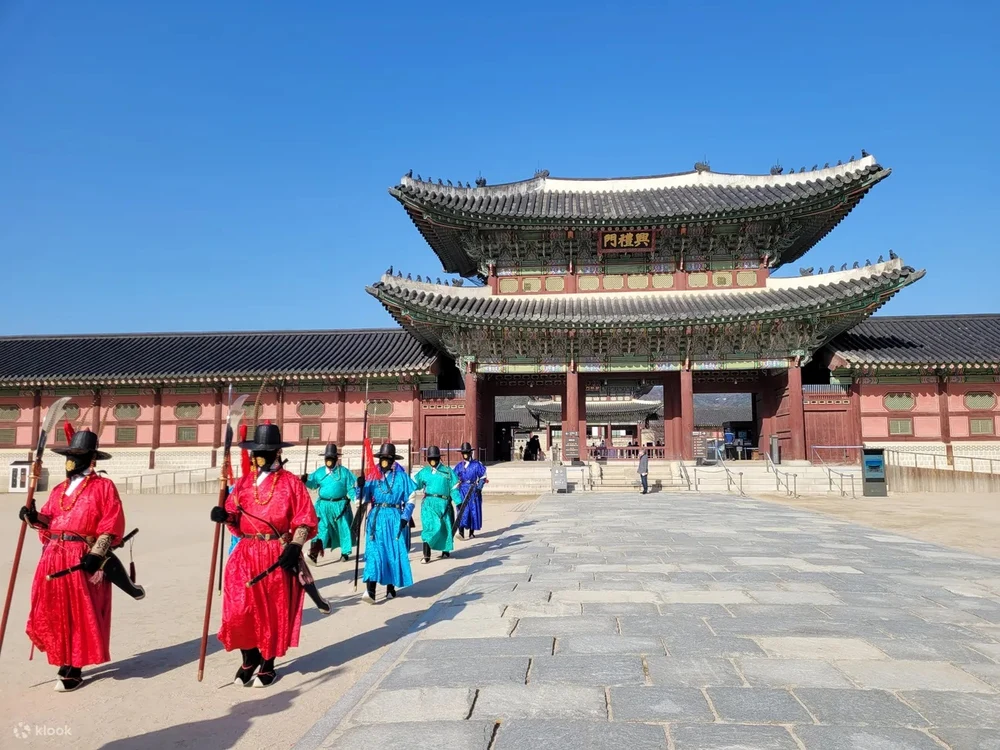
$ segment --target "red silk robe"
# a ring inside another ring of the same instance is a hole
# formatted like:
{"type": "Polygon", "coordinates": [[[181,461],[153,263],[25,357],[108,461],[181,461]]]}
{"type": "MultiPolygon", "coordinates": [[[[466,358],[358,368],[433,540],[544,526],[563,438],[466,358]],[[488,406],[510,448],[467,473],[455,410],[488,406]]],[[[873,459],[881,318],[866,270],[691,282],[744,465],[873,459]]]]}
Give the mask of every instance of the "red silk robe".
{"type": "Polygon", "coordinates": [[[91,473],[69,496],[62,498],[67,482],[59,483],[39,513],[49,519],[49,530],[39,534],[44,546],[32,585],[30,611],[26,629],[27,635],[51,665],[81,667],[110,661],[111,609],[111,584],[104,580],[97,584],[91,583],[91,576],[80,570],[50,581],[45,576],[80,563],[89,548],[85,542],[55,539],[59,533],[72,533],[84,537],[95,538],[103,534],[112,534],[112,546],[119,542],[124,533],[125,519],[121,501],[114,482],[104,477],[91,473]]]}
{"type": "MultiPolygon", "coordinates": [[[[296,578],[279,568],[251,588],[246,587],[247,582],[276,562],[283,548],[281,541],[261,540],[247,537],[239,540],[225,566],[222,622],[218,635],[226,650],[259,648],[264,660],[284,656],[288,648],[298,646],[302,614],[303,590],[296,578]]],[[[316,534],[318,522],[311,498],[299,478],[284,469],[267,475],[255,491],[255,474],[241,477],[227,499],[226,511],[236,514],[239,505],[262,521],[240,512],[238,525],[232,528],[234,535],[274,534],[268,522],[281,534],[291,535],[298,526],[308,527],[307,540],[316,534]]]]}

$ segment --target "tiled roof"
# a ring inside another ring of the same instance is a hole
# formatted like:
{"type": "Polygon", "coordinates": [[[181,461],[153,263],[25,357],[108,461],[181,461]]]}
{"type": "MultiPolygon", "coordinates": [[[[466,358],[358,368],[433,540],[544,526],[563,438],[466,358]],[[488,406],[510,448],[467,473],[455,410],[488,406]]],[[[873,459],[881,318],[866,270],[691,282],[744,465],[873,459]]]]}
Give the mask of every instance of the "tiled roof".
{"type": "Polygon", "coordinates": [[[250,379],[265,376],[369,376],[431,373],[438,355],[402,329],[266,332],[186,333],[12,337],[0,337],[0,382],[26,384],[103,382],[109,380],[144,382],[163,381],[250,379]]]}
{"type": "Polygon", "coordinates": [[[1000,364],[1000,314],[971,315],[880,317],[871,318],[834,339],[828,347],[835,357],[853,365],[969,365],[1000,364]]]}
{"type": "Polygon", "coordinates": [[[675,291],[517,295],[495,295],[489,287],[467,288],[415,282],[387,275],[367,290],[381,301],[401,324],[409,326],[416,322],[443,323],[507,323],[530,327],[601,327],[647,325],[679,325],[794,316],[850,304],[877,294],[889,295],[922,277],[925,273],[903,265],[899,259],[869,267],[808,277],[782,278],[770,277],[765,287],[745,290],[675,291]]]}
{"type": "Polygon", "coordinates": [[[553,178],[543,174],[521,182],[479,187],[446,186],[404,176],[398,186],[390,187],[390,193],[403,203],[438,208],[450,214],[469,218],[498,220],[502,222],[527,222],[538,220],[617,222],[680,217],[709,217],[736,212],[755,212],[813,201],[827,193],[839,193],[874,184],[889,174],[872,156],[845,164],[806,172],[772,175],[737,175],[701,171],[652,177],[600,179],[577,179],[553,178]]]}

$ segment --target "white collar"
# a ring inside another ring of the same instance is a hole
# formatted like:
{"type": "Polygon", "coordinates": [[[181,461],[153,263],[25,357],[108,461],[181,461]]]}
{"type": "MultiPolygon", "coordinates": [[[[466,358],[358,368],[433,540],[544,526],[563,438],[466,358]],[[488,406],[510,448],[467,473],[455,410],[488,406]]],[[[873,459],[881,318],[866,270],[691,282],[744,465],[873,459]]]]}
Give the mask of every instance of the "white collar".
{"type": "Polygon", "coordinates": [[[267,471],[259,471],[256,481],[256,485],[260,485],[264,480],[268,476],[273,472],[267,471]]]}
{"type": "Polygon", "coordinates": [[[77,475],[70,480],[68,485],[67,492],[71,492],[88,476],[92,473],[92,469],[88,467],[81,474],[77,475]]]}

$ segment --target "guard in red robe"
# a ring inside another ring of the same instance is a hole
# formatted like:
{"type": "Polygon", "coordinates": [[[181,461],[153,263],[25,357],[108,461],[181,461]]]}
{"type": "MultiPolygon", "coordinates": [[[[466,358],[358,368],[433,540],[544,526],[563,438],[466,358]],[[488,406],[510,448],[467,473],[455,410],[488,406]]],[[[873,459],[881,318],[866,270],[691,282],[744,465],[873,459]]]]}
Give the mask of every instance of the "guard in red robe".
{"type": "Polygon", "coordinates": [[[97,435],[89,431],[77,431],[66,448],[52,448],[53,452],[66,456],[66,480],[55,487],[39,513],[23,506],[18,515],[40,531],[43,550],[32,584],[30,609],[26,633],[37,649],[46,654],[49,663],[59,667],[55,689],[60,692],[74,691],[83,683],[82,668],[110,661],[111,609],[112,585],[101,569],[111,549],[120,542],[126,525],[121,500],[113,482],[95,472],[95,461],[109,459],[110,455],[98,449],[97,435]],[[81,564],[82,569],[52,580],[45,576],[81,564]]]}
{"type": "Polygon", "coordinates": [[[277,425],[266,424],[257,427],[252,441],[241,442],[240,447],[252,452],[253,472],[239,479],[227,499],[225,508],[213,507],[211,517],[216,523],[226,523],[240,540],[233,550],[225,568],[222,623],[218,636],[227,651],[240,649],[243,660],[234,682],[243,686],[266,687],[276,680],[274,661],[298,644],[302,617],[303,591],[299,569],[308,572],[302,555],[302,545],[316,534],[318,521],[309,493],[298,477],[282,468],[281,449],[293,444],[283,442],[277,425]],[[273,571],[249,588],[248,582],[273,567],[273,571]]]}

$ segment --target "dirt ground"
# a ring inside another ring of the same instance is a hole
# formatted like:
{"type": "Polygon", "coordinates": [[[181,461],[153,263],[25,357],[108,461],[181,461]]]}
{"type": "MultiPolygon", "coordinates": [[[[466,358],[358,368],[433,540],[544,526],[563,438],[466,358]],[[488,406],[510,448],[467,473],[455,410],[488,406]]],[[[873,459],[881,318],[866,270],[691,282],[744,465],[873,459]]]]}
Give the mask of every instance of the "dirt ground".
{"type": "MultiPolygon", "coordinates": [[[[353,589],[353,563],[323,562],[312,569],[318,585],[335,610],[324,618],[306,598],[300,646],[277,663],[279,680],[268,689],[237,688],[231,684],[241,657],[223,651],[216,637],[222,600],[215,596],[204,682],[195,681],[213,531],[208,515],[215,496],[145,496],[124,497],[128,530],[139,527],[134,550],[138,582],[146,586],[147,598],[137,602],[114,590],[111,663],[85,670],[90,679],[79,691],[65,695],[53,692],[55,670],[40,653],[28,660],[30,643],[24,633],[31,580],[41,550],[35,534],[28,532],[0,663],[0,748],[59,747],[71,740],[77,748],[237,748],[290,747],[327,710],[445,589],[477,563],[490,543],[521,514],[532,497],[487,497],[484,510],[485,526],[475,544],[457,539],[452,558],[419,565],[419,525],[413,536],[411,559],[414,583],[389,604],[380,600],[376,606],[362,604],[353,589]]],[[[0,495],[0,539],[5,540],[0,560],[5,587],[19,527],[17,513],[24,496],[0,495]]],[[[127,562],[127,548],[118,553],[127,562]]]]}
{"type": "Polygon", "coordinates": [[[1000,495],[987,493],[977,494],[943,493],[910,493],[906,494],[893,494],[886,498],[871,497],[843,498],[832,496],[810,496],[791,498],[778,495],[760,495],[762,499],[815,511],[918,539],[964,550],[987,556],[1000,558],[1000,495]]]}

